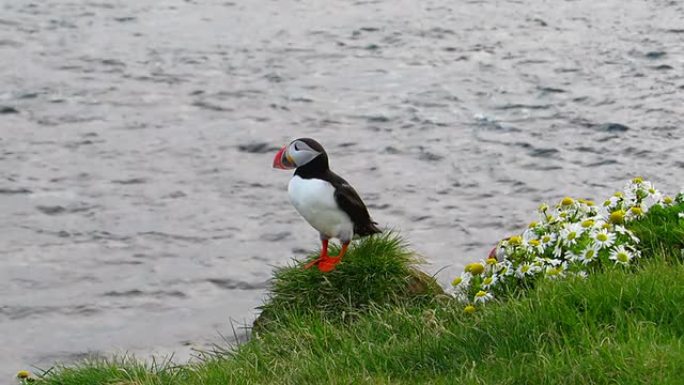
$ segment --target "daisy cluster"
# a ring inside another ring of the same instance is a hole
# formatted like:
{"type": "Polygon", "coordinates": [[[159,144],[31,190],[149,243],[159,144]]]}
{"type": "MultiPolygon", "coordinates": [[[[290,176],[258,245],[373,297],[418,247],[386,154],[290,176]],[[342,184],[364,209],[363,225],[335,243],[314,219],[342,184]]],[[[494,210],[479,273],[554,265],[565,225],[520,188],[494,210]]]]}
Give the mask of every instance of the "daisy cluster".
{"type": "Polygon", "coordinates": [[[684,192],[673,198],[664,195],[654,188],[653,184],[640,178],[634,178],[625,187],[600,205],[588,200],[566,197],[553,207],[543,203],[538,210],[539,220],[532,222],[524,232],[501,241],[486,260],[468,264],[461,275],[452,281],[450,293],[465,304],[464,312],[473,313],[477,306],[522,287],[529,287],[538,279],[560,279],[573,276],[583,278],[599,266],[614,265],[628,266],[641,256],[636,246],[640,241],[624,224],[643,216],[655,205],[667,206],[684,201],[684,192]]]}

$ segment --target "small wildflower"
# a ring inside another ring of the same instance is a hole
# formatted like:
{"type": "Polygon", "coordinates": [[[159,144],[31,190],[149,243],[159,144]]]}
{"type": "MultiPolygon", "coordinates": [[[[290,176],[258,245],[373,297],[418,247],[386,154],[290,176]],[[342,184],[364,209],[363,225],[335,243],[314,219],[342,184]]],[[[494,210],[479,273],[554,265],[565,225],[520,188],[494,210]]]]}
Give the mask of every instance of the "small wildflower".
{"type": "Polygon", "coordinates": [[[485,277],[482,281],[482,287],[486,289],[488,289],[494,285],[495,285],[498,280],[498,276],[495,274],[493,274],[493,275],[485,277]]]}
{"type": "Polygon", "coordinates": [[[498,261],[496,258],[489,258],[486,260],[486,264],[489,265],[496,265],[498,261]]]}
{"type": "Polygon", "coordinates": [[[615,234],[611,233],[604,229],[596,233],[593,237],[593,238],[595,242],[599,248],[606,248],[612,246],[615,240],[615,234]]]}
{"type": "Polygon", "coordinates": [[[626,213],[622,210],[618,210],[611,212],[611,213],[609,217],[609,222],[614,224],[618,224],[623,223],[625,214],[626,213]]]}
{"type": "Polygon", "coordinates": [[[684,212],[680,212],[679,214],[678,212],[678,218],[683,219],[684,219],[684,212]]]}
{"type": "Polygon", "coordinates": [[[592,219],[588,219],[581,222],[581,226],[586,229],[587,228],[591,228],[595,223],[596,222],[592,219]]]}
{"type": "Polygon", "coordinates": [[[474,302],[476,303],[480,302],[484,303],[492,299],[493,299],[493,295],[491,293],[481,290],[475,294],[474,302]]]}
{"type": "Polygon", "coordinates": [[[545,248],[552,244],[555,240],[555,234],[545,234],[540,238],[541,244],[541,246],[545,248]]]}
{"type": "Polygon", "coordinates": [[[640,207],[636,206],[635,206],[630,209],[630,210],[634,215],[638,217],[639,216],[643,215],[643,211],[640,207]]]}
{"type": "Polygon", "coordinates": [[[26,370],[21,370],[17,372],[17,378],[22,379],[26,379],[30,377],[30,372],[26,370]]]}
{"type": "Polygon", "coordinates": [[[539,266],[530,264],[526,262],[521,264],[515,272],[516,277],[519,278],[523,278],[528,275],[533,275],[540,271],[541,268],[539,266]]]}
{"type": "Polygon", "coordinates": [[[522,244],[522,237],[520,236],[513,236],[508,239],[508,244],[512,246],[518,246],[522,244]]]}
{"type": "Polygon", "coordinates": [[[512,263],[508,260],[504,260],[504,261],[497,263],[497,264],[494,269],[499,275],[500,276],[509,276],[514,274],[515,273],[513,269],[512,263]]]}
{"type": "Polygon", "coordinates": [[[471,314],[475,312],[476,310],[475,306],[471,305],[468,305],[463,308],[465,309],[463,309],[466,314],[471,314]]]}
{"type": "Polygon", "coordinates": [[[545,272],[545,274],[546,278],[551,279],[556,279],[564,277],[564,269],[565,271],[564,265],[559,265],[557,266],[547,266],[545,272]]]}
{"type": "Polygon", "coordinates": [[[538,208],[539,213],[540,212],[544,212],[548,210],[549,208],[549,207],[546,203],[542,203],[538,208]]]}
{"type": "Polygon", "coordinates": [[[528,228],[532,229],[533,228],[537,227],[538,226],[538,222],[536,221],[532,221],[528,226],[528,228]]]}
{"type": "Polygon", "coordinates": [[[471,263],[467,265],[466,264],[465,271],[470,273],[474,275],[478,275],[483,273],[485,269],[483,264],[481,263],[475,262],[477,263],[471,263]]]}
{"type": "Polygon", "coordinates": [[[633,254],[626,250],[624,246],[620,245],[612,252],[609,258],[617,264],[628,265],[633,258],[633,254]]]}
{"type": "Polygon", "coordinates": [[[468,286],[472,277],[471,273],[465,272],[460,276],[453,279],[451,283],[454,288],[460,289],[468,286]]]}
{"type": "Polygon", "coordinates": [[[669,205],[673,203],[673,198],[672,198],[669,196],[665,196],[663,199],[663,203],[667,205],[669,205]]]}
{"type": "Polygon", "coordinates": [[[568,226],[567,226],[561,230],[561,237],[566,245],[572,245],[576,244],[577,240],[581,234],[581,227],[574,223],[568,226]]]}
{"type": "Polygon", "coordinates": [[[595,260],[598,254],[598,250],[599,250],[597,245],[592,245],[594,246],[591,246],[586,249],[580,254],[579,259],[585,266],[594,260],[595,260]]]}
{"type": "Polygon", "coordinates": [[[632,179],[632,183],[636,184],[640,184],[643,183],[643,178],[641,177],[636,177],[632,179]]]}
{"type": "Polygon", "coordinates": [[[573,204],[574,202],[574,200],[573,199],[569,197],[566,197],[562,199],[561,204],[563,206],[569,206],[573,204]]]}
{"type": "Polygon", "coordinates": [[[534,247],[538,247],[539,246],[541,242],[537,239],[531,239],[529,242],[530,245],[534,247]]]}

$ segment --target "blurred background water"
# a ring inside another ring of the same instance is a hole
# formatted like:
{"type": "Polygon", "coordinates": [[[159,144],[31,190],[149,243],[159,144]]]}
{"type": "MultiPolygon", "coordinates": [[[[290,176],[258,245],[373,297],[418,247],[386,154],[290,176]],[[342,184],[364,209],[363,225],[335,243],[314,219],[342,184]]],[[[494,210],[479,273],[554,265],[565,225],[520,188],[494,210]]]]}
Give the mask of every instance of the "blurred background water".
{"type": "Polygon", "coordinates": [[[0,0],[0,377],[7,378],[19,369],[124,352],[145,356],[175,352],[177,360],[185,360],[192,350],[223,342],[220,335],[232,336],[231,321],[249,323],[262,299],[271,270],[318,247],[318,235],[295,213],[286,196],[289,174],[270,169],[275,150],[289,140],[303,136],[316,137],[329,151],[332,168],[356,186],[379,224],[399,230],[428,261],[431,272],[447,267],[439,276],[444,283],[468,261],[483,257],[497,240],[525,227],[538,203],[570,196],[603,199],[634,175],[642,175],[667,192],[676,193],[683,185],[684,2],[659,0],[489,1],[208,0],[72,1],[0,0]]]}

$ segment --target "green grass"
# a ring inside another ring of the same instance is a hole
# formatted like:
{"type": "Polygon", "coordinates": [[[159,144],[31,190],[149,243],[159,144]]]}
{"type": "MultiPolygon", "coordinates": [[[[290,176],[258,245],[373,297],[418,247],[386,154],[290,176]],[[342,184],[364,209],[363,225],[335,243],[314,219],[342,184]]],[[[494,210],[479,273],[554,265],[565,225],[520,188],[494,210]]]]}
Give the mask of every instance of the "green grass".
{"type": "Polygon", "coordinates": [[[343,264],[330,276],[293,266],[276,272],[271,299],[263,308],[270,313],[254,338],[229,353],[207,356],[203,362],[183,366],[142,364],[133,360],[122,360],[87,362],[75,367],[57,369],[43,378],[42,383],[67,385],[84,384],[203,384],[466,384],[681,384],[684,371],[684,267],[681,254],[684,220],[677,218],[677,211],[684,211],[682,205],[666,210],[653,210],[646,218],[630,225],[642,238],[643,259],[636,270],[613,267],[594,274],[585,280],[544,281],[520,297],[487,306],[470,315],[464,313],[461,306],[445,301],[427,277],[421,276],[421,290],[415,290],[414,258],[395,236],[371,238],[356,244],[343,264]]]}

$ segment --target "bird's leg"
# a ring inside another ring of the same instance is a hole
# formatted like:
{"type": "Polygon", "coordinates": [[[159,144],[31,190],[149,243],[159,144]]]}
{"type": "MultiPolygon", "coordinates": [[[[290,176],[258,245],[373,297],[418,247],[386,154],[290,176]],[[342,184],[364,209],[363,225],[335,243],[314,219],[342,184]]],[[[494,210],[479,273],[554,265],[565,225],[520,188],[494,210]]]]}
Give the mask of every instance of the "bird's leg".
{"type": "Polygon", "coordinates": [[[328,259],[329,258],[328,253],[328,243],[329,243],[328,239],[321,238],[322,247],[321,248],[321,252],[320,257],[308,263],[303,268],[308,269],[315,265],[316,265],[323,261],[328,259]]]}
{"type": "Polygon", "coordinates": [[[319,270],[323,272],[328,272],[333,270],[338,263],[340,263],[342,258],[345,254],[348,248],[350,241],[345,241],[347,242],[343,242],[342,247],[338,256],[334,257],[327,257],[321,261],[318,265],[319,270]]]}

